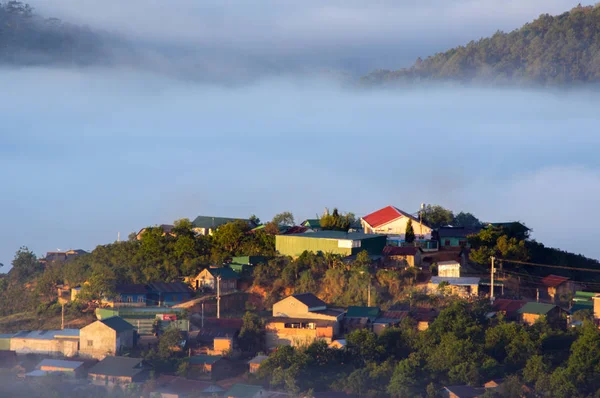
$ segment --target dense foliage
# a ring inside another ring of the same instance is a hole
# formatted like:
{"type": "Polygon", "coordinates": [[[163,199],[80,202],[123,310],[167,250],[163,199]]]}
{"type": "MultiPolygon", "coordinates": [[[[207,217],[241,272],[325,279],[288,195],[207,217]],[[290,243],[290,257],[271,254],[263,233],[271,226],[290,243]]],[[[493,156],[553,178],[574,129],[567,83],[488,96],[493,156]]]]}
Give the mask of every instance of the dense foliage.
{"type": "Polygon", "coordinates": [[[468,82],[529,82],[547,84],[559,84],[593,82],[600,80],[600,5],[584,7],[580,6],[558,16],[542,15],[537,19],[510,33],[498,32],[491,37],[475,41],[429,57],[423,60],[419,58],[411,68],[394,71],[381,70],[375,72],[362,79],[367,82],[434,80],[446,79],[468,82]]]}
{"type": "Polygon", "coordinates": [[[596,393],[600,387],[598,376],[600,357],[598,351],[600,336],[593,324],[589,323],[577,330],[552,329],[543,319],[532,326],[525,326],[499,319],[491,321],[484,316],[488,308],[485,302],[468,303],[457,300],[443,310],[426,332],[417,332],[411,320],[404,321],[399,328],[386,329],[379,337],[367,330],[356,330],[348,335],[346,349],[331,349],[321,341],[304,348],[281,347],[260,368],[259,378],[268,385],[294,392],[313,390],[320,391],[331,389],[361,396],[376,397],[437,397],[442,386],[466,384],[478,387],[490,379],[505,378],[505,386],[489,396],[513,397],[515,388],[522,392],[522,385],[527,384],[543,396],[564,397],[578,397],[596,393]]]}
{"type": "Polygon", "coordinates": [[[105,55],[103,40],[98,35],[83,27],[67,24],[55,18],[45,19],[37,15],[29,5],[18,1],[0,2],[0,63],[27,65],[32,65],[44,63],[85,64],[105,59],[105,55]]]}

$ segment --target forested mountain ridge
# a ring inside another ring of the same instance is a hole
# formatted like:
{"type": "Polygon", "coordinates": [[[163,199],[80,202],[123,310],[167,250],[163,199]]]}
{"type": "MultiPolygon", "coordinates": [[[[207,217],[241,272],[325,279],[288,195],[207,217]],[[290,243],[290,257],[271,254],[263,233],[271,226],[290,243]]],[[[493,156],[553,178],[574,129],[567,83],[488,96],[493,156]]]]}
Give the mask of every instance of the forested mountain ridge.
{"type": "Polygon", "coordinates": [[[385,70],[376,71],[362,78],[362,82],[375,84],[380,83],[449,80],[465,82],[504,83],[573,84],[600,81],[600,5],[583,7],[579,6],[556,17],[546,14],[520,28],[509,33],[499,31],[489,38],[485,38],[430,56],[423,60],[419,57],[412,67],[393,71],[385,70]]]}
{"type": "Polygon", "coordinates": [[[87,64],[106,59],[106,54],[104,50],[106,44],[99,34],[87,28],[65,23],[55,18],[44,18],[36,14],[31,6],[19,1],[0,1],[0,64],[17,65],[30,65],[60,63],[65,64],[87,64]]]}

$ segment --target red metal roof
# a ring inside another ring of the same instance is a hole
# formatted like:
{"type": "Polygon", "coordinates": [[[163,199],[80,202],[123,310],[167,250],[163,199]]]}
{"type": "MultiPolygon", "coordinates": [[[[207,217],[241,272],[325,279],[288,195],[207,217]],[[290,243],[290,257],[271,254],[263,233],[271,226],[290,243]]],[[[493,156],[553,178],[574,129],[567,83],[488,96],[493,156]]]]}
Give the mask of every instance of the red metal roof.
{"type": "Polygon", "coordinates": [[[376,228],[380,226],[388,223],[397,219],[401,217],[406,217],[410,218],[415,221],[419,221],[411,215],[392,206],[388,206],[381,209],[362,218],[364,221],[373,228],[376,228]]]}
{"type": "Polygon", "coordinates": [[[383,255],[388,256],[405,256],[410,255],[414,256],[417,252],[419,249],[415,247],[407,247],[389,246],[385,246],[383,250],[383,255]]]}
{"type": "Polygon", "coordinates": [[[503,299],[496,299],[494,302],[492,307],[494,311],[502,311],[510,314],[515,312],[525,305],[526,301],[521,300],[503,299]]]}
{"type": "Polygon", "coordinates": [[[544,286],[549,287],[556,287],[565,282],[569,280],[569,278],[555,275],[549,275],[541,280],[541,284],[544,286]]]}

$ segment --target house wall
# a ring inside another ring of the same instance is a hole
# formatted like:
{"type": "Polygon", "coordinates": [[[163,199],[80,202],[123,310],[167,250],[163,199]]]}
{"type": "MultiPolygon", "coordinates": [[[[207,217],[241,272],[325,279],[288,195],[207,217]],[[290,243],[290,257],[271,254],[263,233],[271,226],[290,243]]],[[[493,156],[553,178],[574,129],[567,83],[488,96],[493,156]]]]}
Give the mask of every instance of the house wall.
{"type": "Polygon", "coordinates": [[[317,340],[323,340],[328,344],[332,342],[335,335],[335,331],[333,326],[317,327],[313,329],[285,328],[285,322],[270,322],[265,326],[266,332],[266,344],[268,349],[272,349],[282,345],[301,346],[309,345],[317,340]]]}
{"type": "Polygon", "coordinates": [[[249,363],[249,372],[253,374],[258,372],[259,368],[260,368],[260,364],[251,363],[250,365],[249,363]]]}
{"type": "Polygon", "coordinates": [[[366,250],[370,254],[377,255],[381,255],[382,252],[387,243],[387,237],[382,236],[380,237],[374,237],[369,239],[365,239],[361,240],[361,247],[352,249],[352,255],[355,255],[361,252],[366,250]]]}
{"type": "Polygon", "coordinates": [[[133,378],[129,377],[120,377],[100,375],[93,374],[89,374],[88,377],[91,383],[95,385],[102,386],[126,385],[133,383],[133,378]]]}
{"type": "MultiPolygon", "coordinates": [[[[206,269],[201,271],[197,277],[192,280],[192,284],[194,289],[208,288],[216,292],[216,279],[206,269]]],[[[225,293],[231,292],[237,290],[237,280],[233,279],[222,279],[220,283],[220,292],[225,293]]]]}
{"type": "MultiPolygon", "coordinates": [[[[108,356],[116,355],[119,351],[119,347],[117,347],[117,332],[102,323],[103,322],[98,321],[87,326],[80,330],[80,356],[93,358],[101,360],[108,356]]],[[[120,344],[124,344],[124,342],[120,342],[120,344]]]]}
{"type": "Polygon", "coordinates": [[[467,238],[459,237],[443,237],[445,238],[440,238],[440,247],[456,247],[456,248],[464,246],[465,247],[469,247],[468,241],[467,238]]]}
{"type": "Polygon", "coordinates": [[[307,306],[292,296],[290,296],[274,304],[272,311],[274,317],[298,317],[296,318],[311,317],[307,306]]]}
{"type": "Polygon", "coordinates": [[[0,351],[9,351],[11,346],[11,339],[9,338],[0,338],[0,351]]]}
{"type": "Polygon", "coordinates": [[[232,350],[233,348],[233,340],[230,338],[214,338],[213,343],[214,350],[215,354],[212,355],[222,355],[227,352],[232,350]]]}
{"type": "Polygon", "coordinates": [[[314,238],[300,237],[288,235],[276,235],[276,250],[282,255],[294,257],[300,256],[304,251],[329,253],[338,254],[344,256],[348,256],[352,255],[352,248],[339,247],[339,240],[335,239],[314,238]]]}
{"type": "Polygon", "coordinates": [[[59,356],[72,357],[77,355],[79,347],[79,340],[69,339],[54,339],[50,340],[19,338],[11,338],[10,346],[10,350],[15,351],[19,354],[41,354],[51,356],[59,356]]]}
{"type": "MultiPolygon", "coordinates": [[[[472,296],[478,296],[478,285],[459,286],[453,285],[446,286],[446,291],[450,292],[452,295],[456,295],[460,297],[464,297],[464,298],[472,296]]],[[[428,283],[427,288],[428,292],[434,294],[440,292],[437,284],[428,283]]]]}
{"type": "Polygon", "coordinates": [[[536,314],[521,314],[521,318],[522,322],[528,325],[532,325],[536,322],[542,317],[542,315],[536,314]]]}
{"type": "Polygon", "coordinates": [[[460,277],[460,265],[461,264],[457,263],[456,264],[446,265],[439,265],[438,268],[438,276],[443,277],[460,277]]]}
{"type": "MultiPolygon", "coordinates": [[[[405,235],[407,222],[408,222],[409,218],[403,216],[391,222],[374,228],[372,228],[362,220],[361,221],[365,233],[377,233],[391,235],[397,235],[403,240],[405,235]]],[[[412,220],[412,224],[414,232],[417,237],[423,236],[423,239],[431,239],[432,230],[427,226],[420,223],[418,221],[412,220]]]]}

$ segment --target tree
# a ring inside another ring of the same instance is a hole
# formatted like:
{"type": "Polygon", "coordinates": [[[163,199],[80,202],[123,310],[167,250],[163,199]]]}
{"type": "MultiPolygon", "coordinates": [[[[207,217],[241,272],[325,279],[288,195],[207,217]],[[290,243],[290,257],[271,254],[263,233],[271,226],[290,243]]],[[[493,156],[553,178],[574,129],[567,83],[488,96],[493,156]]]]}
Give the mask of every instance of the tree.
{"type": "Polygon", "coordinates": [[[347,388],[347,392],[360,398],[360,397],[364,396],[368,389],[370,379],[369,372],[368,368],[360,368],[351,373],[348,377],[346,382],[347,388]]]}
{"type": "Polygon", "coordinates": [[[355,222],[355,217],[353,213],[347,213],[343,215],[339,214],[338,208],[334,208],[333,212],[331,214],[327,211],[323,214],[320,220],[321,229],[325,230],[348,231],[351,225],[351,224],[355,222]]]}
{"type": "Polygon", "coordinates": [[[409,218],[406,225],[405,236],[405,240],[407,243],[411,243],[414,242],[415,238],[415,234],[413,229],[412,220],[410,219],[409,218]]]}
{"type": "Polygon", "coordinates": [[[238,343],[242,351],[250,353],[253,355],[262,350],[264,343],[264,326],[260,317],[254,313],[246,312],[242,319],[244,320],[238,338],[238,343]]]}
{"type": "Polygon", "coordinates": [[[286,211],[275,215],[272,220],[273,223],[278,226],[292,226],[295,224],[294,219],[294,217],[292,213],[288,211],[286,211]]]}
{"type": "Polygon", "coordinates": [[[172,350],[181,350],[180,344],[182,341],[181,333],[175,324],[171,324],[166,330],[159,338],[158,353],[161,359],[169,359],[172,355],[172,350]]]}
{"type": "Polygon", "coordinates": [[[249,220],[255,224],[257,226],[261,224],[261,220],[254,214],[252,214],[249,218],[249,220]]]}
{"type": "Polygon", "coordinates": [[[223,225],[216,230],[213,234],[213,241],[218,251],[227,255],[237,255],[240,248],[242,247],[245,235],[249,230],[249,226],[244,221],[236,220],[236,221],[223,225]]]}
{"type": "Polygon", "coordinates": [[[452,223],[453,227],[476,228],[481,228],[482,224],[479,219],[474,216],[474,215],[470,213],[466,213],[462,211],[456,215],[452,223]]]}
{"type": "Polygon", "coordinates": [[[432,228],[440,228],[440,227],[452,224],[454,217],[452,211],[446,209],[441,206],[437,205],[427,205],[421,212],[422,220],[424,224],[432,228]]]}
{"type": "Polygon", "coordinates": [[[15,277],[19,281],[23,281],[42,270],[42,267],[37,258],[35,254],[26,247],[22,246],[16,253],[14,258],[12,262],[12,268],[9,272],[10,275],[15,277]]]}

